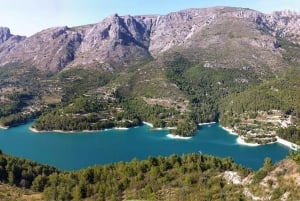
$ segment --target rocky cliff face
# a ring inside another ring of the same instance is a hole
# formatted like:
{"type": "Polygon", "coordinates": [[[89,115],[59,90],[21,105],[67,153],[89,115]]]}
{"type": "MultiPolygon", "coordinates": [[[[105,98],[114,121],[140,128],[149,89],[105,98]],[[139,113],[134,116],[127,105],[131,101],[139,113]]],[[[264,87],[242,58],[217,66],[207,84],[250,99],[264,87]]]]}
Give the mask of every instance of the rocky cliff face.
{"type": "Polygon", "coordinates": [[[106,62],[117,65],[123,65],[130,61],[135,60],[140,60],[146,57],[150,57],[148,50],[150,38],[150,30],[146,23],[142,19],[138,17],[127,16],[121,17],[117,15],[113,15],[105,19],[100,23],[93,25],[87,29],[83,35],[83,39],[79,48],[76,53],[76,57],[72,64],[73,65],[87,64],[95,62],[104,63],[106,62]]]}
{"type": "Polygon", "coordinates": [[[1,27],[0,30],[0,43],[2,43],[6,41],[12,36],[10,32],[10,29],[6,27],[1,27]]]}
{"type": "Polygon", "coordinates": [[[189,9],[164,15],[124,16],[113,15],[96,24],[70,28],[66,27],[57,27],[44,30],[28,38],[11,35],[9,28],[0,28],[0,65],[11,62],[30,62],[41,70],[58,71],[66,67],[78,66],[96,63],[105,64],[112,70],[116,67],[125,66],[150,57],[157,57],[165,52],[174,51],[181,51],[191,58],[198,59],[207,67],[229,67],[273,66],[282,64],[282,51],[276,37],[283,37],[295,43],[300,42],[300,15],[292,12],[278,12],[268,15],[249,9],[224,7],[216,7],[204,9],[189,9]],[[197,54],[190,54],[191,50],[197,54]]]}
{"type": "Polygon", "coordinates": [[[267,15],[264,19],[264,22],[269,28],[273,30],[273,33],[278,35],[279,36],[290,40],[294,42],[299,43],[300,41],[300,13],[289,11],[277,11],[279,12],[275,12],[271,15],[267,15]]]}
{"type": "Polygon", "coordinates": [[[23,38],[18,41],[9,41],[3,44],[11,44],[11,48],[7,49],[3,49],[0,53],[0,60],[2,63],[24,61],[29,62],[35,65],[39,68],[46,70],[55,71],[60,70],[66,66],[70,61],[74,60],[74,55],[76,50],[79,46],[81,42],[81,35],[77,32],[75,32],[66,27],[61,27],[57,28],[51,28],[40,32],[32,36],[27,38],[23,38]]]}
{"type": "Polygon", "coordinates": [[[25,39],[25,37],[20,36],[16,36],[12,35],[9,28],[5,27],[0,27],[0,60],[2,64],[8,63],[13,61],[12,57],[14,56],[12,55],[11,55],[10,51],[15,48],[16,45],[21,41],[25,39]],[[8,57],[7,61],[6,59],[5,61],[5,57],[8,57]]]}

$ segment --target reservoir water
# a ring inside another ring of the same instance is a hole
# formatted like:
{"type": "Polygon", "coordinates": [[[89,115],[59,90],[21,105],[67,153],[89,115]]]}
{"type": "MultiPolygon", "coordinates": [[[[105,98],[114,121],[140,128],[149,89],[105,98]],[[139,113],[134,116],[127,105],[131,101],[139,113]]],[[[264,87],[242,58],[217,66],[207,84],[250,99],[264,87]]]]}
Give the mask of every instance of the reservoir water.
{"type": "Polygon", "coordinates": [[[122,161],[129,161],[134,158],[141,159],[145,159],[149,156],[167,156],[174,153],[179,155],[194,152],[204,154],[208,154],[221,157],[232,157],[234,161],[247,167],[257,170],[262,166],[265,157],[270,157],[275,162],[285,158],[290,150],[286,147],[277,143],[261,146],[257,146],[253,147],[241,145],[236,142],[237,136],[231,135],[217,124],[201,126],[194,137],[187,140],[167,138],[168,130],[154,130],[146,125],[126,130],[111,130],[89,133],[57,133],[53,132],[45,133],[35,133],[29,130],[31,123],[27,124],[5,130],[0,129],[0,148],[4,153],[33,160],[45,164],[52,165],[63,170],[75,170],[98,164],[105,164],[122,161]]]}

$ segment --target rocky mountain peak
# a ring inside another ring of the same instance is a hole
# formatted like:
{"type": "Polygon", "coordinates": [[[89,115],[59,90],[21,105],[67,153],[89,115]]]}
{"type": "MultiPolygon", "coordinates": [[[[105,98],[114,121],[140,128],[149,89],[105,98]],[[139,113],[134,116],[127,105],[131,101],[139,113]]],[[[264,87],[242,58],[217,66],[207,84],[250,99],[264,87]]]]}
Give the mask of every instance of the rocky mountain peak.
{"type": "Polygon", "coordinates": [[[108,61],[117,64],[122,64],[125,60],[137,59],[149,56],[148,50],[150,33],[149,35],[148,26],[141,19],[130,16],[125,16],[121,17],[116,14],[106,18],[101,22],[94,25],[88,30],[86,32],[83,38],[83,40],[77,53],[77,58],[73,61],[72,65],[85,64],[93,63],[94,62],[103,63],[108,61]]]}
{"type": "Polygon", "coordinates": [[[278,11],[266,16],[265,21],[265,23],[269,25],[270,28],[274,30],[274,33],[283,38],[293,41],[291,42],[300,43],[300,13],[288,10],[284,10],[286,11],[278,11]]]}
{"type": "Polygon", "coordinates": [[[53,27],[55,28],[50,28],[37,33],[27,38],[22,38],[22,40],[16,41],[8,41],[4,44],[9,44],[10,46],[7,50],[7,48],[0,52],[0,61],[4,63],[8,61],[13,62],[22,62],[26,61],[31,63],[37,67],[44,70],[55,71],[59,70],[65,67],[68,63],[74,59],[74,55],[75,51],[81,42],[81,37],[78,33],[71,30],[67,27],[53,27]]]}
{"type": "MultiPolygon", "coordinates": [[[[260,50],[268,53],[261,59],[271,58],[275,60],[280,57],[280,45],[277,41],[277,36],[282,37],[294,42],[300,42],[300,14],[289,11],[276,12],[268,15],[246,8],[222,7],[214,7],[201,9],[193,8],[170,13],[166,15],[159,15],[121,16],[114,14],[95,24],[69,28],[68,26],[50,28],[37,33],[28,38],[11,35],[9,28],[0,28],[0,64],[19,61],[27,61],[41,69],[45,70],[58,71],[66,67],[79,66],[96,63],[116,67],[125,66],[142,60],[149,57],[159,57],[162,53],[175,50],[193,49],[197,52],[202,52],[201,57],[206,66],[221,66],[232,65],[230,53],[221,52],[227,48],[239,49],[247,55],[253,55],[248,58],[237,59],[236,66],[253,65],[260,55],[255,53],[260,50]],[[228,55],[224,62],[217,59],[213,61],[207,61],[212,51],[223,56],[228,55]],[[256,49],[253,53],[248,51],[256,49]]],[[[264,65],[276,65],[272,62],[264,65]]]]}
{"type": "Polygon", "coordinates": [[[0,27],[0,43],[2,43],[7,40],[12,36],[9,28],[5,27],[0,27]]]}

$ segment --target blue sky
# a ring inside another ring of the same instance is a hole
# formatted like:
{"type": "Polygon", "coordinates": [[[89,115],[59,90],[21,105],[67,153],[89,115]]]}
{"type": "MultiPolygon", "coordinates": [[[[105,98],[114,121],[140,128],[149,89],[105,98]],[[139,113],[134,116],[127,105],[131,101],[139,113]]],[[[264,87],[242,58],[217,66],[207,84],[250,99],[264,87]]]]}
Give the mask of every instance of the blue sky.
{"type": "Polygon", "coordinates": [[[47,28],[55,26],[75,26],[99,22],[107,16],[117,13],[120,15],[124,15],[128,14],[132,15],[147,14],[163,14],[188,8],[199,8],[215,6],[229,6],[251,8],[266,13],[270,13],[274,11],[288,9],[300,12],[300,0],[0,0],[0,26],[5,26],[10,28],[13,34],[24,35],[30,36],[32,34],[47,28]]]}

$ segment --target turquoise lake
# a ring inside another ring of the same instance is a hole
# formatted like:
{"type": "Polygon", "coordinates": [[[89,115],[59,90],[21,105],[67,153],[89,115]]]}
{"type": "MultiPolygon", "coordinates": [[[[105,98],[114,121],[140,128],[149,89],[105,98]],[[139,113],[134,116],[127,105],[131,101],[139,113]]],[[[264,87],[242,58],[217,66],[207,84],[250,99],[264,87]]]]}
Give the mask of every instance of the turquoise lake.
{"type": "Polygon", "coordinates": [[[0,129],[0,148],[4,153],[33,160],[45,164],[52,165],[63,170],[75,170],[98,164],[105,164],[122,161],[129,161],[134,158],[141,159],[145,159],[149,156],[167,156],[175,153],[180,155],[193,152],[212,155],[222,157],[231,157],[238,163],[256,170],[262,166],[265,157],[270,157],[275,162],[285,158],[289,152],[288,148],[277,143],[261,146],[252,147],[237,144],[236,140],[237,136],[231,135],[217,124],[201,126],[194,137],[187,140],[167,138],[168,130],[154,130],[146,125],[126,130],[111,130],[89,133],[75,133],[69,134],[50,132],[52,133],[34,133],[28,129],[32,122],[27,124],[5,130],[0,129]]]}

